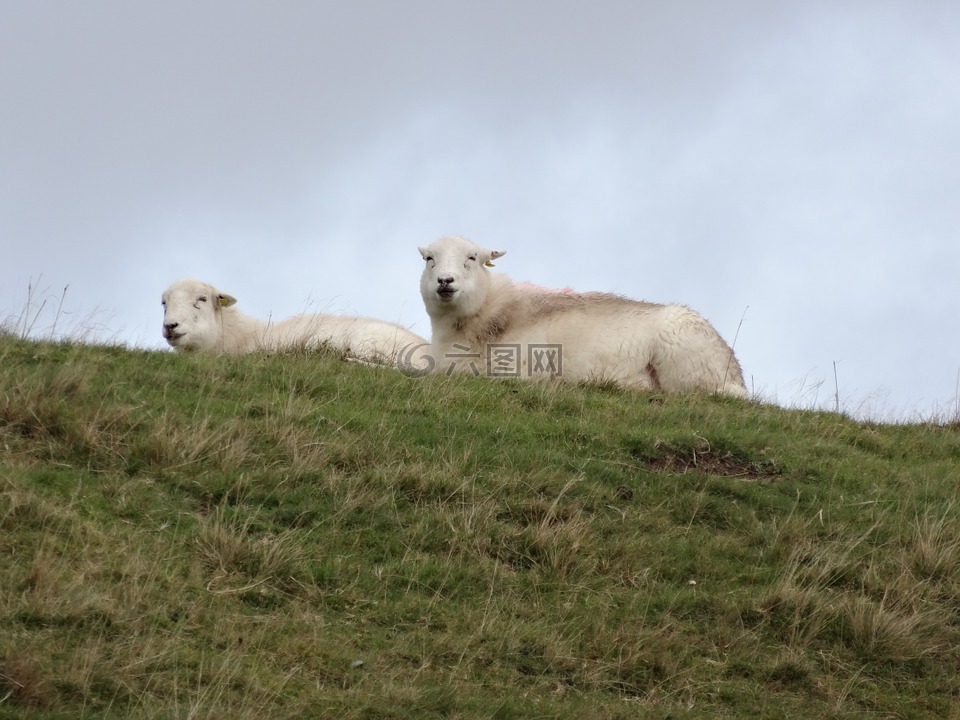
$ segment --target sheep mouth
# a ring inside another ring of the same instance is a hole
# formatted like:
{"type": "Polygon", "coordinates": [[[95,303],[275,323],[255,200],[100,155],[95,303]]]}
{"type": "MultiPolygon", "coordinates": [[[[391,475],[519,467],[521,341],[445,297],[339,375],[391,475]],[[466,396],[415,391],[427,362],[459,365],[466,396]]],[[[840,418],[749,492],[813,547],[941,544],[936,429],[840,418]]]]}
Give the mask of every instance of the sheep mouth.
{"type": "Polygon", "coordinates": [[[185,333],[178,333],[174,332],[164,331],[163,336],[167,341],[170,345],[175,346],[178,342],[180,338],[184,337],[185,333]]]}
{"type": "Polygon", "coordinates": [[[439,288],[436,292],[439,298],[444,301],[448,301],[452,299],[458,291],[456,288],[448,287],[442,287],[444,288],[439,288]]]}

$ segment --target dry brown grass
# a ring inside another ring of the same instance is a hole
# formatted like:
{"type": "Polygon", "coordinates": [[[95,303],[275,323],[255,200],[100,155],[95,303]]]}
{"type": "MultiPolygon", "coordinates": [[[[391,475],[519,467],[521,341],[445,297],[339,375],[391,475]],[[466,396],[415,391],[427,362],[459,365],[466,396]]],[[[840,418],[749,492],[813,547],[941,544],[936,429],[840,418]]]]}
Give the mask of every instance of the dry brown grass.
{"type": "Polygon", "coordinates": [[[307,353],[241,358],[208,358],[14,341],[0,339],[0,713],[18,717],[331,717],[348,718],[711,717],[947,717],[956,708],[960,539],[956,481],[960,439],[952,428],[862,426],[835,415],[793,412],[718,398],[627,395],[609,388],[492,383],[470,378],[414,378],[307,353]]]}

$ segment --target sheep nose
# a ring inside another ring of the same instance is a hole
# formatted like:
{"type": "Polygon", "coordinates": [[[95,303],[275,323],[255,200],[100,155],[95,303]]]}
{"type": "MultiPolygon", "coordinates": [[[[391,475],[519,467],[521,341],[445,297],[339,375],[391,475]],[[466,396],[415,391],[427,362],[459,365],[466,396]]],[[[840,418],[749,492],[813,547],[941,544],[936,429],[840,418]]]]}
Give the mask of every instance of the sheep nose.
{"type": "Polygon", "coordinates": [[[444,277],[439,277],[438,282],[440,286],[444,286],[453,284],[454,280],[453,276],[448,276],[444,277]]]}
{"type": "Polygon", "coordinates": [[[168,323],[164,323],[164,328],[167,330],[172,330],[176,328],[179,324],[178,322],[172,322],[168,323]]]}

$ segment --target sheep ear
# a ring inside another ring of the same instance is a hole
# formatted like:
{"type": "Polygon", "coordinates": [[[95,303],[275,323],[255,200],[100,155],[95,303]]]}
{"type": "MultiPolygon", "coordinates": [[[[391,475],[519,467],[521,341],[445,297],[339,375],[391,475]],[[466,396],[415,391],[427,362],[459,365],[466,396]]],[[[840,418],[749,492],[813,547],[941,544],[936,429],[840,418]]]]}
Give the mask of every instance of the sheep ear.
{"type": "Polygon", "coordinates": [[[228,307],[233,305],[237,303],[237,299],[228,294],[224,293],[220,293],[216,296],[219,306],[224,307],[228,307]]]}
{"type": "Polygon", "coordinates": [[[490,267],[494,267],[494,265],[491,261],[500,257],[506,254],[506,251],[500,251],[494,250],[489,252],[489,257],[484,263],[485,266],[490,267]]]}
{"type": "Polygon", "coordinates": [[[429,253],[428,248],[419,245],[418,249],[423,259],[426,260],[429,253]]]}

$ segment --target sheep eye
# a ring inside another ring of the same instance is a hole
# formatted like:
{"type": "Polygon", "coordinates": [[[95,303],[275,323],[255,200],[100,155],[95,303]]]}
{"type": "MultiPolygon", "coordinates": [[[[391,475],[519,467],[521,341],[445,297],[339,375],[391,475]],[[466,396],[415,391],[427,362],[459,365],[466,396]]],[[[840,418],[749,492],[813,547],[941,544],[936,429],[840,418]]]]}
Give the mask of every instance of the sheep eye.
{"type": "Polygon", "coordinates": [[[435,258],[431,255],[427,255],[425,258],[425,261],[428,262],[432,262],[434,259],[435,258]]]}
{"type": "Polygon", "coordinates": [[[207,296],[201,296],[198,298],[198,302],[207,302],[208,300],[207,296]]]}

